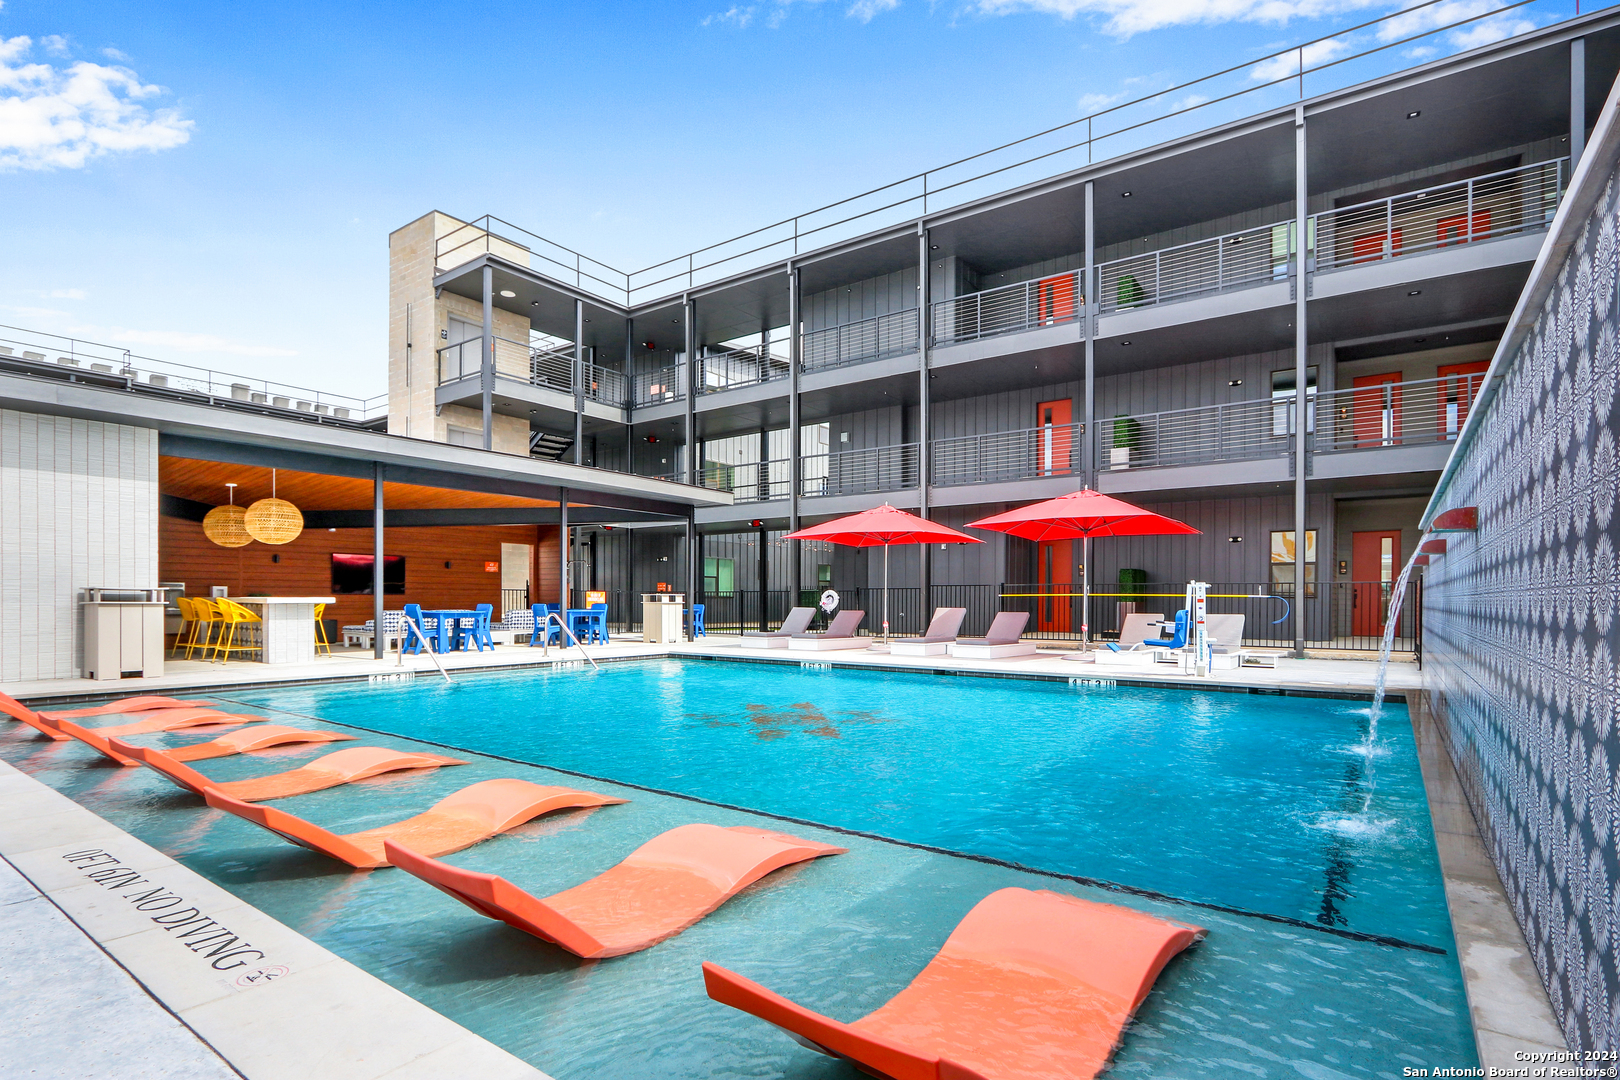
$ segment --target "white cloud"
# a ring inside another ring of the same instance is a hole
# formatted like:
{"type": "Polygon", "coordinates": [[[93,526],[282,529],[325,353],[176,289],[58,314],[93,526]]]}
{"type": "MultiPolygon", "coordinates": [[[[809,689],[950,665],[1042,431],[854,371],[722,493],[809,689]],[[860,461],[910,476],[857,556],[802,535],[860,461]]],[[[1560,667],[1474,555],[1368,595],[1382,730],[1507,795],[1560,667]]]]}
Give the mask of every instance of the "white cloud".
{"type": "Polygon", "coordinates": [[[1088,93],[1081,96],[1077,103],[1077,107],[1083,115],[1091,115],[1123,100],[1127,94],[1123,92],[1108,95],[1097,93],[1088,93]]]}
{"type": "Polygon", "coordinates": [[[855,0],[847,10],[846,14],[864,23],[868,23],[877,15],[892,10],[900,6],[901,0],[855,0]]]}
{"type": "Polygon", "coordinates": [[[1121,37],[1172,26],[1236,22],[1281,23],[1300,18],[1309,19],[1373,7],[1386,6],[1388,0],[973,0],[972,8],[983,14],[1000,15],[1028,12],[1045,13],[1069,20],[1081,15],[1096,15],[1106,17],[1105,30],[1121,37]]]}
{"type": "Polygon", "coordinates": [[[87,299],[87,294],[85,290],[77,288],[47,290],[42,294],[48,299],[59,299],[82,300],[87,299]]]}
{"type": "Polygon", "coordinates": [[[129,55],[114,47],[104,47],[101,51],[102,55],[109,59],[122,63],[129,63],[132,59],[129,55]]]}
{"type": "Polygon", "coordinates": [[[746,27],[752,20],[757,9],[755,5],[734,6],[725,11],[712,14],[702,19],[702,25],[708,25],[716,23],[733,25],[739,28],[746,27]]]}
{"type": "Polygon", "coordinates": [[[69,44],[66,37],[58,35],[50,35],[41,38],[40,43],[47,53],[53,56],[65,57],[70,54],[69,44]]]}
{"type": "Polygon", "coordinates": [[[1258,82],[1272,82],[1299,74],[1301,59],[1306,69],[1349,52],[1352,47],[1350,43],[1341,39],[1327,39],[1305,45],[1302,49],[1278,54],[1256,64],[1250,71],[1251,78],[1258,82]]]}
{"type": "Polygon", "coordinates": [[[132,70],[79,61],[59,70],[48,64],[23,62],[33,46],[29,37],[0,38],[0,170],[79,168],[92,159],[109,153],[169,149],[189,141],[193,123],[171,109],[149,109],[143,102],[164,94],[162,87],[142,83],[132,70]]]}
{"type": "Polygon", "coordinates": [[[1480,47],[1534,30],[1538,25],[1532,20],[1504,15],[1482,20],[1457,29],[1448,35],[1449,40],[1461,51],[1480,47]]]}
{"type": "Polygon", "coordinates": [[[75,326],[67,329],[71,334],[119,344],[161,348],[191,353],[217,353],[237,356],[266,358],[297,356],[297,351],[275,347],[237,342],[214,335],[180,331],[140,330],[117,327],[75,326]]]}

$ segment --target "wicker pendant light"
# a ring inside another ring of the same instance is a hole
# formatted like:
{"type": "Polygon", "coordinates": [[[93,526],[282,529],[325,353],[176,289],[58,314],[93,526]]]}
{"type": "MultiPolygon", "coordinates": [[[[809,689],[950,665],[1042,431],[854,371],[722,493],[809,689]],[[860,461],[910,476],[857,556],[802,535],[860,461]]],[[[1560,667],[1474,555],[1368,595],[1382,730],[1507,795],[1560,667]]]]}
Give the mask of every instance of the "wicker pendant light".
{"type": "Polygon", "coordinates": [[[281,545],[289,543],[301,534],[303,527],[302,513],[291,503],[275,497],[275,469],[272,473],[272,498],[258,500],[246,509],[244,524],[247,532],[252,538],[269,545],[281,545]]]}
{"type": "Polygon", "coordinates": [[[252,539],[245,525],[246,508],[234,505],[234,488],[236,484],[227,484],[230,501],[227,506],[213,508],[205,516],[202,525],[205,536],[216,545],[229,548],[246,546],[252,539]]]}

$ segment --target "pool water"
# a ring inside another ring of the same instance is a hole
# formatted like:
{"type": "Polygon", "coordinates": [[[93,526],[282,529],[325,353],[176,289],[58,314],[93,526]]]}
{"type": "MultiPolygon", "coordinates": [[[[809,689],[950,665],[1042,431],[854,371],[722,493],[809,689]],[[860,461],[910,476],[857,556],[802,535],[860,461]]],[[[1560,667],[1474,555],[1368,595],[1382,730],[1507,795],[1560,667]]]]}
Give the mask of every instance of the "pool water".
{"type": "MultiPolygon", "coordinates": [[[[419,740],[467,749],[468,766],[388,776],[275,804],[344,833],[400,819],[474,781],[508,775],[627,796],[631,804],[557,814],[448,858],[459,866],[503,875],[539,896],[580,883],[663,830],[692,821],[764,826],[850,847],[850,852],[774,874],[680,936],[638,954],[592,963],[476,915],[400,871],[355,872],[208,808],[147,771],[102,766],[86,748],[0,732],[0,754],[272,915],[561,1080],[753,1077],[856,1078],[855,1070],[802,1049],[765,1024],[705,998],[698,965],[711,959],[843,1021],[866,1014],[908,983],[976,900],[999,887],[1051,888],[1208,926],[1209,938],[1168,966],[1121,1047],[1113,1071],[1126,1076],[1400,1076],[1402,1065],[1473,1065],[1473,1041],[1405,709],[1385,709],[1369,803],[1364,702],[698,661],[615,663],[600,670],[519,671],[377,687],[349,684],[218,694],[286,724],[363,726],[359,745],[420,746],[419,740]],[[750,814],[750,810],[872,835],[852,836],[750,814]],[[543,765],[644,786],[640,789],[560,774],[543,765]]],[[[199,763],[199,771],[223,781],[292,768],[333,748],[299,747],[199,763]]],[[[148,736],[154,745],[188,744],[199,736],[148,736]]]]}

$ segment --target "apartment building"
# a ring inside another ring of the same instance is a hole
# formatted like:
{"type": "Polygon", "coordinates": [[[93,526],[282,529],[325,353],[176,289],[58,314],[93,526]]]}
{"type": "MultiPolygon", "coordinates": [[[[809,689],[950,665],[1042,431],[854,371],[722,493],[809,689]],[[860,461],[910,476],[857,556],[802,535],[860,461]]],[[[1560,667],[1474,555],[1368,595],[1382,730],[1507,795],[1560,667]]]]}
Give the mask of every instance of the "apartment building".
{"type": "MultiPolygon", "coordinates": [[[[469,222],[432,212],[391,234],[389,432],[702,485],[732,493],[732,504],[698,508],[694,543],[679,529],[594,524],[573,530],[573,587],[631,595],[663,583],[700,593],[712,626],[769,623],[806,595],[833,587],[850,607],[881,581],[872,553],[782,541],[785,531],[886,502],[956,527],[1012,506],[1090,486],[1194,524],[1201,536],[1099,540],[1090,553],[1094,627],[1112,627],[1122,579],[1223,584],[1231,608],[1249,613],[1249,635],[1312,648],[1364,647],[1383,631],[1388,585],[1417,543],[1419,519],[1620,63],[1620,14],[1583,17],[862,233],[785,255],[762,240],[760,258],[691,256],[634,279],[492,217],[469,222]]],[[[1078,631],[1079,543],[1034,544],[986,532],[984,545],[894,550],[895,629],[916,630],[938,603],[970,606],[970,628],[998,608],[1027,607],[1039,632],[1061,637],[1078,631]]]]}

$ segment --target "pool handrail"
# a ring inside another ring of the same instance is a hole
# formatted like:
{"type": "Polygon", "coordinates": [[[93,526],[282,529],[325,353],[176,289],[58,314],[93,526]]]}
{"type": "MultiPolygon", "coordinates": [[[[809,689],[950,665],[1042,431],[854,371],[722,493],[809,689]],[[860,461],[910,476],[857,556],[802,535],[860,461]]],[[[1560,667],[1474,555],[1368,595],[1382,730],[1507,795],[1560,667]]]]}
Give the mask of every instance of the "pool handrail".
{"type": "Polygon", "coordinates": [[[584,648],[577,637],[556,612],[548,612],[544,621],[535,631],[542,639],[542,659],[549,657],[549,627],[554,620],[563,634],[567,635],[590,663],[594,669],[600,671],[599,666],[584,648]]]}

